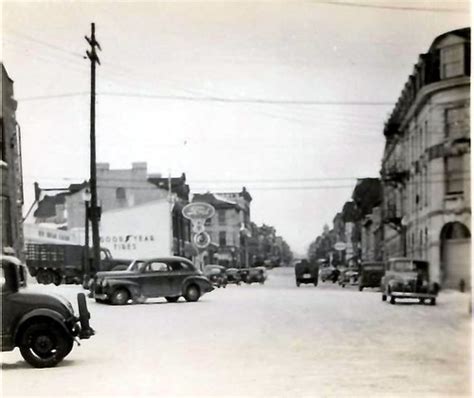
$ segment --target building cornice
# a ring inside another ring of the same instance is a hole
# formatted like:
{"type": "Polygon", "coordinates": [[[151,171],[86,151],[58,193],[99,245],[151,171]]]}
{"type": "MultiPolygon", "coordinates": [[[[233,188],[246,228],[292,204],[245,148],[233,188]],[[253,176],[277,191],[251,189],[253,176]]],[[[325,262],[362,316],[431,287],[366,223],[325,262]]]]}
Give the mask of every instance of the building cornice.
{"type": "Polygon", "coordinates": [[[460,77],[442,80],[438,82],[433,83],[423,86],[419,91],[415,99],[401,121],[400,126],[400,130],[403,131],[407,125],[418,112],[421,107],[435,94],[439,92],[464,86],[469,87],[470,85],[470,76],[460,76],[460,77]]]}

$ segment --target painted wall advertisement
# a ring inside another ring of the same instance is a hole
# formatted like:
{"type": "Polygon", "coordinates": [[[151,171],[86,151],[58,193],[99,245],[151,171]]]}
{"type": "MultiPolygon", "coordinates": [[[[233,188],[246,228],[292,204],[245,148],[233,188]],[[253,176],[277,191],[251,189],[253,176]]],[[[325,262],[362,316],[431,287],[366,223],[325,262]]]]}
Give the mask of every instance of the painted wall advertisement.
{"type": "Polygon", "coordinates": [[[159,256],[166,256],[170,255],[171,247],[171,220],[169,203],[165,200],[148,203],[130,208],[118,209],[108,211],[103,213],[100,224],[100,234],[101,246],[109,249],[114,257],[123,258],[143,258],[159,256]]]}

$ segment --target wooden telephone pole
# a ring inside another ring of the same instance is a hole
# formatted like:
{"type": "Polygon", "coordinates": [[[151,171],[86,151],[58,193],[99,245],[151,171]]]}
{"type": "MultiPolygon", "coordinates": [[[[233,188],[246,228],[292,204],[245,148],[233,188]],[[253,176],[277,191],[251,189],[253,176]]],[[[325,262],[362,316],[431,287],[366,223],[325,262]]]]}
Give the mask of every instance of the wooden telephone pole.
{"type": "Polygon", "coordinates": [[[91,36],[89,39],[86,35],[85,38],[91,47],[86,53],[91,63],[91,91],[90,114],[90,187],[91,197],[89,213],[92,229],[93,261],[92,263],[94,271],[100,271],[100,248],[99,225],[101,210],[97,205],[97,191],[96,168],[96,148],[95,125],[95,113],[96,69],[96,62],[100,65],[100,61],[97,55],[97,49],[101,51],[101,48],[95,37],[95,24],[91,22],[91,36]]]}

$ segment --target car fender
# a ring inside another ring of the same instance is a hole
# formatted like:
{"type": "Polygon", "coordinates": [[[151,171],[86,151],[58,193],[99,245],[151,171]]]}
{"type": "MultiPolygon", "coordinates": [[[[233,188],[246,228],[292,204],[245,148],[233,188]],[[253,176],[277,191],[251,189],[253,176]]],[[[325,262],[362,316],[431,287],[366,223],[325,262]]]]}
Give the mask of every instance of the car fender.
{"type": "Polygon", "coordinates": [[[71,330],[70,331],[66,325],[67,320],[65,319],[63,315],[56,311],[50,309],[44,308],[36,309],[29,312],[23,316],[17,324],[14,331],[13,336],[13,340],[16,344],[20,343],[17,340],[19,336],[22,329],[27,323],[35,318],[40,318],[47,319],[51,320],[57,324],[69,335],[73,338],[74,337],[71,330]]]}
{"type": "Polygon", "coordinates": [[[141,292],[141,288],[139,284],[128,280],[114,279],[106,279],[107,283],[107,287],[106,288],[109,293],[111,293],[115,290],[120,287],[126,288],[130,293],[132,299],[137,297],[140,296],[141,292]]]}
{"type": "Polygon", "coordinates": [[[212,285],[208,278],[207,278],[203,276],[198,276],[194,275],[196,276],[190,276],[183,280],[181,288],[182,292],[185,292],[186,288],[191,284],[197,284],[201,290],[208,287],[212,285]]]}

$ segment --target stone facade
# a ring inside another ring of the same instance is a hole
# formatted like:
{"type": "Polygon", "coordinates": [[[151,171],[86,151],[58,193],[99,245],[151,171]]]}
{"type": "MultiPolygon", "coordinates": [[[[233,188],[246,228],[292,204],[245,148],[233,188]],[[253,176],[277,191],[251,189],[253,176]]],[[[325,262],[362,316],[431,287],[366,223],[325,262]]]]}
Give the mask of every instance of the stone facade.
{"type": "Polygon", "coordinates": [[[456,287],[461,283],[470,285],[470,221],[471,217],[470,168],[470,29],[461,29],[444,34],[435,39],[427,53],[421,55],[384,130],[386,141],[381,173],[383,181],[384,195],[383,215],[385,223],[384,236],[384,257],[407,256],[428,260],[431,265],[432,276],[445,287],[456,287]]]}

